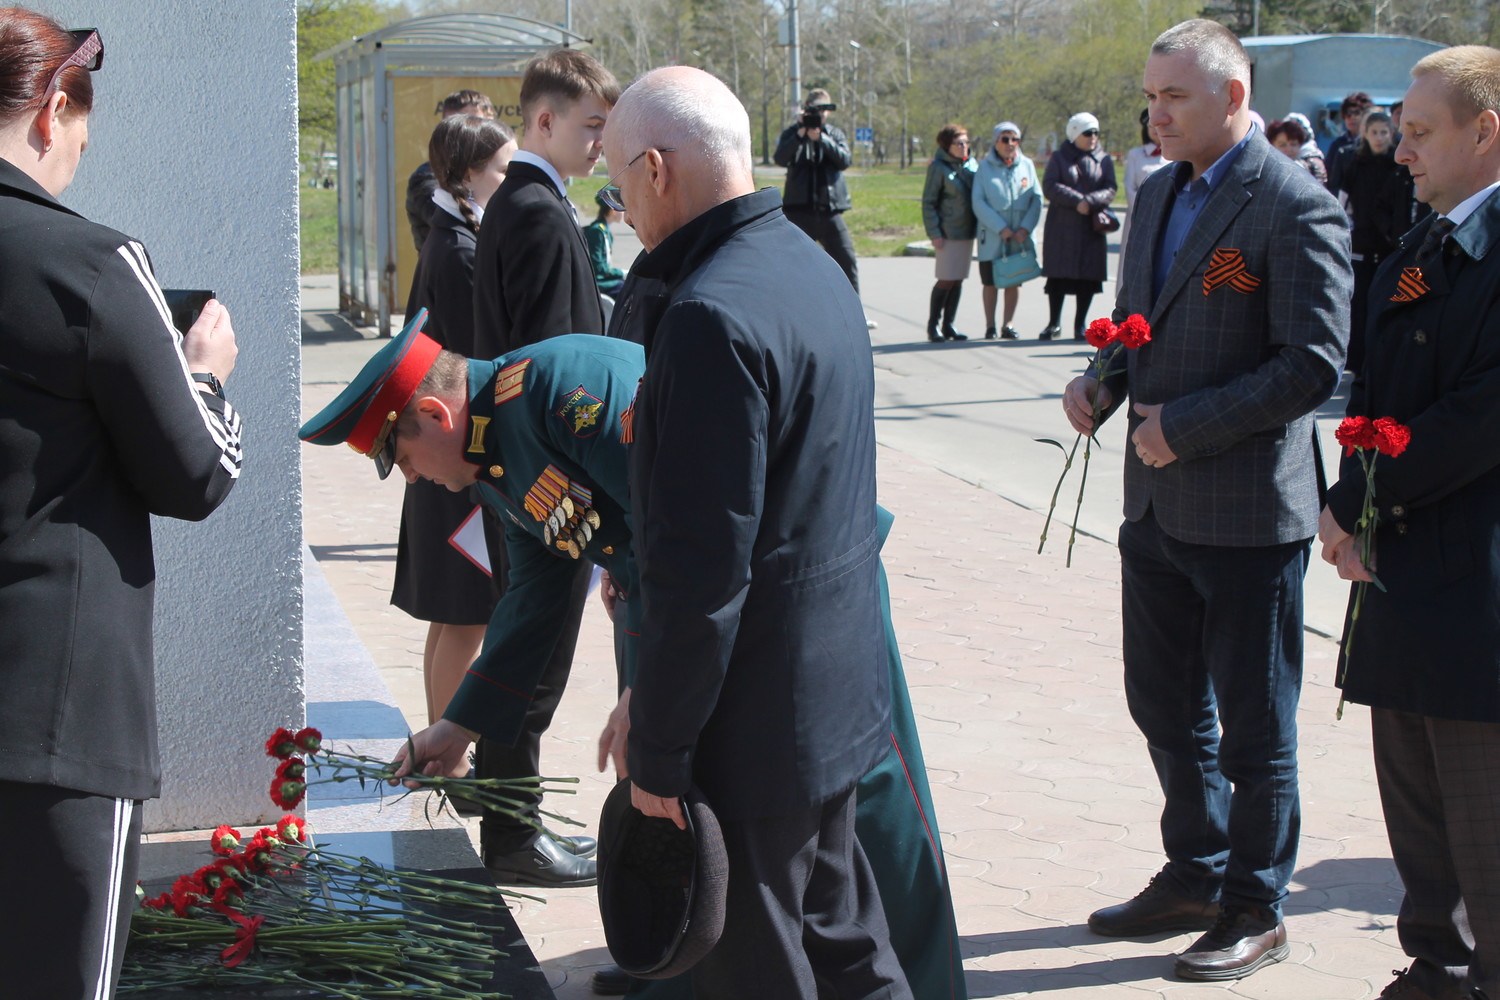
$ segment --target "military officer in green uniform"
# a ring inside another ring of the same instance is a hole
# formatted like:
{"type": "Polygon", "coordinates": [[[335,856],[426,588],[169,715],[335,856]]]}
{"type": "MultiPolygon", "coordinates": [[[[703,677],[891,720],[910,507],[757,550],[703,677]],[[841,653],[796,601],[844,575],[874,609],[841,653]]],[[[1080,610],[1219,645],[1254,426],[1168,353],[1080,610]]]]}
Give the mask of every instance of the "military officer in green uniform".
{"type": "MultiPolygon", "coordinates": [[[[564,619],[576,559],[588,559],[606,570],[620,599],[614,615],[620,643],[619,685],[628,694],[641,602],[630,600],[639,580],[631,548],[627,474],[634,396],[645,365],[642,347],[626,341],[585,335],[551,338],[490,361],[472,361],[442,350],[419,331],[426,314],[419,313],[402,333],[373,356],[345,390],[299,430],[302,440],[325,445],[344,443],[373,460],[382,479],[395,467],[409,479],[426,478],[457,491],[476,485],[481,498],[502,520],[511,565],[509,586],[488,627],[483,650],[440,721],[412,737],[417,769],[430,774],[463,772],[469,744],[480,735],[503,741],[514,740],[564,619]]],[[[858,785],[857,827],[887,910],[893,946],[919,1000],[962,1000],[966,995],[946,872],[913,717],[883,589],[892,696],[892,753],[858,785]]],[[[664,1000],[689,994],[685,975],[674,980],[635,983],[630,992],[664,1000]]],[[[882,536],[891,518],[881,511],[882,536]]]]}

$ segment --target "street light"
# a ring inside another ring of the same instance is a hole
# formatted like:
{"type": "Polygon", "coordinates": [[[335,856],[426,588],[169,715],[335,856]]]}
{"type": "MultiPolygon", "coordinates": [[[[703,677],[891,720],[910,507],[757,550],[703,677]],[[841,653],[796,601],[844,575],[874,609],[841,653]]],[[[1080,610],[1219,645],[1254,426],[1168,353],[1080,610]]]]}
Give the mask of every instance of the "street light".
{"type": "MultiPolygon", "coordinates": [[[[858,41],[851,39],[848,44],[856,51],[854,75],[854,95],[855,99],[852,103],[850,120],[855,136],[855,147],[859,147],[858,132],[858,113],[861,92],[859,86],[861,56],[864,48],[858,41]]],[[[873,117],[867,106],[867,121],[873,117]]],[[[868,158],[867,156],[865,166],[869,166],[868,158]]]]}

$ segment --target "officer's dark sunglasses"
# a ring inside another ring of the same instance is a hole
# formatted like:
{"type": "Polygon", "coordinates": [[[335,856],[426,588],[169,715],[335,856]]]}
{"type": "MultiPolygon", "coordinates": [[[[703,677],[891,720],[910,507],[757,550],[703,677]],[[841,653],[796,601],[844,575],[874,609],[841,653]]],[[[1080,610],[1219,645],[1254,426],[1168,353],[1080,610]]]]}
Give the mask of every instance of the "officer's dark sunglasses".
{"type": "Polygon", "coordinates": [[[51,77],[44,93],[43,104],[47,102],[56,91],[62,73],[70,67],[76,66],[94,72],[101,68],[104,53],[102,39],[97,28],[71,30],[70,33],[77,44],[77,48],[58,68],[51,77]]]}

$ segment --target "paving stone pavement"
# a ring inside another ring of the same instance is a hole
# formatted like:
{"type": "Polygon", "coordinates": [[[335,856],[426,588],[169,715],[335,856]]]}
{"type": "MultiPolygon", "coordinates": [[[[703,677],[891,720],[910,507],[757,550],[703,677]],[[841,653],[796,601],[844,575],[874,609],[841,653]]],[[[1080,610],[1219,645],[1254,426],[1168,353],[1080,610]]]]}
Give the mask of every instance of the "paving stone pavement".
{"type": "MultiPolygon", "coordinates": [[[[1375,996],[1405,961],[1393,927],[1400,891],[1384,834],[1370,761],[1368,712],[1354,705],[1335,723],[1334,644],[1309,634],[1300,727],[1304,819],[1300,858],[1287,906],[1291,958],[1238,983],[1190,984],[1171,979],[1172,959],[1194,936],[1180,933],[1145,942],[1096,938],[1084,926],[1089,911],[1132,896],[1159,866],[1159,791],[1142,741],[1127,715],[1120,681],[1118,560],[1113,544],[1080,536],[1070,570],[1062,566],[1067,531],[1054,526],[1046,553],[1035,553],[1043,515],[936,470],[919,458],[882,446],[879,457],[880,499],[898,518],[882,556],[890,579],[893,610],[947,854],[971,997],[1206,1000],[1235,997],[1287,1000],[1357,1000],[1375,996]]],[[[397,480],[377,482],[368,462],[343,448],[303,448],[305,539],[412,726],[425,725],[419,664],[426,627],[388,605],[402,487],[397,480]]],[[[614,695],[612,648],[604,613],[595,600],[586,615],[572,680],[544,749],[545,772],[580,777],[577,796],[549,798],[549,806],[591,827],[612,781],[595,771],[595,738],[614,695]]],[[[521,903],[516,917],[561,1000],[588,997],[587,973],[607,961],[592,890],[543,891],[546,904],[521,903]]],[[[310,415],[334,396],[342,384],[309,376],[304,379],[303,412],[310,415]]],[[[335,349],[311,337],[303,351],[335,349]]]]}

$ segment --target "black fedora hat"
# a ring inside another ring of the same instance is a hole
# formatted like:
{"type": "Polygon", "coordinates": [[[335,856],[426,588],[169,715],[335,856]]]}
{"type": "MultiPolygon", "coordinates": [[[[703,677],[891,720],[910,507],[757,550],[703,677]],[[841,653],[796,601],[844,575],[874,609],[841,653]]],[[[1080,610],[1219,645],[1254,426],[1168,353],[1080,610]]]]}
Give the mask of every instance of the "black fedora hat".
{"type": "Polygon", "coordinates": [[[671,820],[646,816],[631,805],[631,781],[622,778],[608,796],[601,815],[598,860],[598,899],[607,945],[614,962],[634,978],[666,979],[691,969],[716,944],[723,929],[728,868],[726,852],[717,818],[695,788],[682,798],[688,829],[680,831],[671,820]]]}

